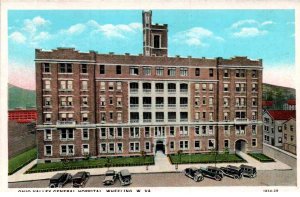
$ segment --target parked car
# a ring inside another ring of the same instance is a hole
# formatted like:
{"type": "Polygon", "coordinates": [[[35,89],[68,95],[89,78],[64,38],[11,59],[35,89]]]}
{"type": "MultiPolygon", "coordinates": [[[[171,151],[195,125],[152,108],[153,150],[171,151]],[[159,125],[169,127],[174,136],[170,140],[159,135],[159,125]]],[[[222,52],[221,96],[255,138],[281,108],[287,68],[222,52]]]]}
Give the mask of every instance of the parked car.
{"type": "Polygon", "coordinates": [[[118,176],[122,186],[130,185],[132,182],[132,180],[130,172],[126,169],[122,170],[118,173],[118,176]]]}
{"type": "Polygon", "coordinates": [[[238,167],[229,165],[226,167],[221,167],[220,169],[222,170],[223,174],[229,177],[236,179],[241,179],[243,176],[242,169],[238,167]]]}
{"type": "Polygon", "coordinates": [[[114,184],[117,177],[117,173],[113,170],[108,170],[107,172],[106,170],[105,177],[105,178],[103,182],[104,185],[110,185],[114,184]]]}
{"type": "Polygon", "coordinates": [[[84,187],[90,176],[90,173],[89,172],[81,171],[83,172],[78,172],[73,176],[72,180],[73,184],[73,187],[84,187]]]}
{"type": "Polygon", "coordinates": [[[240,165],[241,170],[243,174],[243,176],[245,176],[251,178],[255,178],[257,175],[256,167],[246,165],[242,164],[243,165],[240,165]]]}
{"type": "Polygon", "coordinates": [[[223,173],[222,170],[216,167],[209,166],[206,168],[200,168],[200,172],[202,173],[204,177],[206,177],[214,179],[218,181],[221,181],[223,177],[223,173]]]}
{"type": "Polygon", "coordinates": [[[184,171],[185,175],[190,178],[197,182],[199,182],[203,180],[204,178],[204,177],[200,171],[199,169],[193,167],[191,168],[186,168],[184,171]]]}
{"type": "Polygon", "coordinates": [[[72,179],[72,175],[68,173],[59,173],[55,174],[50,180],[49,185],[50,188],[58,188],[56,187],[60,188],[62,187],[72,179]]]}

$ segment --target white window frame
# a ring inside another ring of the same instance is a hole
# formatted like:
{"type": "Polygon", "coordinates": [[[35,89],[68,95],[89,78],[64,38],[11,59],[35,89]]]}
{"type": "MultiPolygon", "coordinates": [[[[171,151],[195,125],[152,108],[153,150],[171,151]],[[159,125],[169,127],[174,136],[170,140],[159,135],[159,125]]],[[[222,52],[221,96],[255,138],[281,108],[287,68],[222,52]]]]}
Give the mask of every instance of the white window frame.
{"type": "Polygon", "coordinates": [[[52,129],[46,129],[44,131],[44,141],[52,141],[52,135],[53,137],[52,133],[52,129]],[[50,130],[50,137],[48,140],[47,136],[47,132],[45,131],[49,130],[48,131],[50,130]]]}
{"type": "Polygon", "coordinates": [[[115,152],[118,153],[123,153],[123,147],[124,149],[123,144],[123,142],[116,142],[115,148],[115,152]],[[119,150],[119,148],[118,144],[121,144],[122,148],[120,152],[119,150]]]}
{"type": "Polygon", "coordinates": [[[253,147],[257,147],[257,138],[252,138],[251,141],[251,146],[253,147]],[[255,146],[253,146],[253,140],[255,140],[255,146]]]}
{"type": "Polygon", "coordinates": [[[194,139],[194,149],[196,150],[200,150],[201,148],[201,140],[199,139],[195,140],[194,139]],[[195,144],[196,146],[196,141],[200,142],[199,143],[199,147],[196,147],[195,144]]]}
{"type": "Polygon", "coordinates": [[[90,153],[89,144],[83,144],[82,144],[81,148],[82,152],[82,155],[89,155],[90,153]],[[88,151],[86,154],[84,151],[84,146],[86,146],[87,145],[87,149],[88,151]]]}
{"type": "Polygon", "coordinates": [[[52,145],[44,145],[44,156],[52,156],[53,154],[53,150],[52,145]],[[46,147],[50,147],[51,149],[51,154],[47,154],[47,153],[46,149],[47,151],[46,147]]]}
{"type": "Polygon", "coordinates": [[[179,143],[179,150],[189,150],[189,141],[187,140],[180,140],[179,143]],[[182,141],[183,145],[183,147],[180,146],[182,141]],[[187,144],[187,148],[186,146],[187,144]]]}
{"type": "Polygon", "coordinates": [[[99,146],[99,152],[102,153],[107,153],[108,152],[107,143],[100,143],[99,146]],[[105,151],[102,150],[102,145],[105,145],[105,151]]]}
{"type": "Polygon", "coordinates": [[[109,142],[108,144],[107,142],[107,146],[108,150],[107,148],[108,153],[115,153],[115,149],[116,151],[115,147],[115,143],[113,142],[109,142]],[[113,144],[113,151],[110,150],[110,145],[113,144]]]}
{"type": "Polygon", "coordinates": [[[82,135],[82,140],[89,140],[89,136],[90,136],[89,133],[89,129],[87,128],[83,128],[81,129],[82,135]],[[87,136],[88,136],[86,139],[84,136],[84,130],[87,130],[87,136]]]}
{"type": "Polygon", "coordinates": [[[151,152],[151,142],[149,141],[145,141],[144,144],[144,151],[147,152],[151,152]],[[149,149],[146,149],[146,144],[149,143],[149,149]]]}
{"type": "Polygon", "coordinates": [[[216,139],[208,139],[207,143],[208,141],[207,146],[208,150],[214,149],[216,147],[215,140],[216,139]],[[209,142],[212,141],[214,146],[212,147],[209,146],[209,142]]]}
{"type": "Polygon", "coordinates": [[[61,144],[60,147],[60,155],[63,156],[74,156],[75,154],[75,145],[73,144],[61,144]],[[64,154],[62,152],[62,146],[66,146],[66,152],[68,153],[64,154]],[[71,154],[69,154],[69,146],[73,146],[73,153],[71,154]]]}

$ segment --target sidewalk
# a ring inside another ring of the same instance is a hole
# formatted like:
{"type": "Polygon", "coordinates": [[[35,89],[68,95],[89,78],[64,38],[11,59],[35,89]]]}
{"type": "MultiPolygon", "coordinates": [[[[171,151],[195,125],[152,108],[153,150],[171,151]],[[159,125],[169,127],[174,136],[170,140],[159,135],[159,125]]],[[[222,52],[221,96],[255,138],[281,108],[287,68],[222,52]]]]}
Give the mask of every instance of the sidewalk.
{"type": "MultiPolygon", "coordinates": [[[[185,168],[190,167],[205,167],[215,165],[214,163],[206,164],[186,164],[178,165],[178,169],[176,169],[176,166],[171,164],[167,156],[162,153],[158,152],[155,157],[155,165],[148,166],[148,171],[145,166],[125,167],[113,167],[109,168],[114,170],[119,171],[123,169],[128,169],[132,174],[139,173],[153,173],[174,172],[182,172],[185,168]]],[[[38,173],[28,174],[24,174],[27,170],[31,168],[36,162],[35,160],[14,174],[8,177],[8,182],[15,182],[36,180],[47,179],[51,178],[54,175],[59,172],[59,171],[53,172],[38,173]]],[[[244,153],[238,151],[237,155],[238,153],[242,157],[247,161],[247,165],[255,166],[259,170],[291,170],[291,167],[277,160],[275,162],[267,163],[262,163],[258,161],[244,153]]],[[[74,174],[79,171],[85,171],[90,172],[91,175],[104,175],[108,168],[97,168],[94,169],[69,170],[68,169],[68,173],[74,174]]],[[[221,163],[216,165],[218,167],[225,166],[229,165],[238,166],[242,163],[221,163]]],[[[67,172],[65,171],[60,171],[61,172],[67,172]]]]}

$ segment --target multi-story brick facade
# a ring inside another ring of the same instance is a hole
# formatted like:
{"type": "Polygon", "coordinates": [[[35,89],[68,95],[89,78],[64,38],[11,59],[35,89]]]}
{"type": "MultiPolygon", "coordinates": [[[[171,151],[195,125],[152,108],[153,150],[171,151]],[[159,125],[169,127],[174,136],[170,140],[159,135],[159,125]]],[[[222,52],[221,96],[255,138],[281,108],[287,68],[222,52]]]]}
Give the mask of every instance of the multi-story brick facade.
{"type": "Polygon", "coordinates": [[[66,157],[77,158],[82,158],[88,155],[95,157],[140,155],[143,150],[148,154],[155,154],[156,150],[161,150],[168,154],[173,154],[180,150],[184,153],[199,153],[208,152],[214,149],[223,151],[227,146],[231,152],[239,149],[258,152],[262,150],[262,60],[251,60],[246,57],[235,57],[230,59],[216,58],[217,59],[171,57],[167,57],[167,25],[151,25],[152,11],[143,12],[144,55],[131,55],[99,54],[93,51],[87,53],[79,52],[70,48],[60,48],[50,51],[36,50],[36,69],[38,122],[37,130],[39,157],[40,161],[49,160],[59,160],[66,157]]]}

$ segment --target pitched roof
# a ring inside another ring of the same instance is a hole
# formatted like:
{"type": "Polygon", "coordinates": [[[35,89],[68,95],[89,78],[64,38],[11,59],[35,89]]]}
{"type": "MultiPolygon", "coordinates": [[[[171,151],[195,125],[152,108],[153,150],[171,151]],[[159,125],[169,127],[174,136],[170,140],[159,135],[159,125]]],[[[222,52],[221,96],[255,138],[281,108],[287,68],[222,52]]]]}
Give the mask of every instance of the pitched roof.
{"type": "Polygon", "coordinates": [[[296,100],[294,99],[290,99],[287,101],[288,105],[296,105],[296,100]]]}
{"type": "Polygon", "coordinates": [[[291,118],[296,118],[296,111],[294,110],[267,110],[267,111],[274,120],[289,120],[291,118]]]}
{"type": "Polygon", "coordinates": [[[262,106],[264,107],[273,106],[273,101],[262,101],[262,106]]]}

